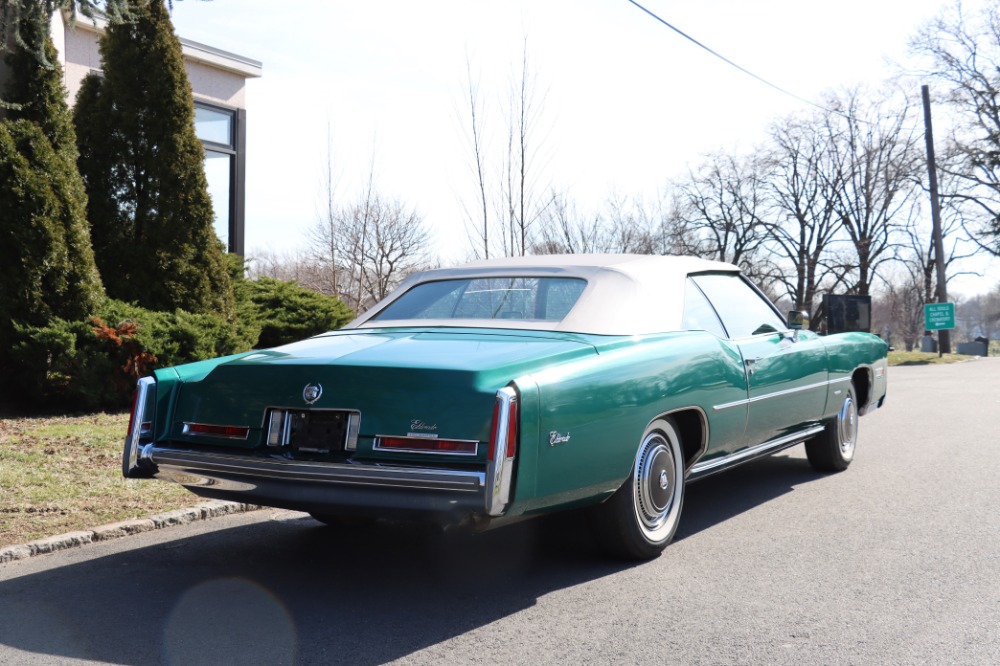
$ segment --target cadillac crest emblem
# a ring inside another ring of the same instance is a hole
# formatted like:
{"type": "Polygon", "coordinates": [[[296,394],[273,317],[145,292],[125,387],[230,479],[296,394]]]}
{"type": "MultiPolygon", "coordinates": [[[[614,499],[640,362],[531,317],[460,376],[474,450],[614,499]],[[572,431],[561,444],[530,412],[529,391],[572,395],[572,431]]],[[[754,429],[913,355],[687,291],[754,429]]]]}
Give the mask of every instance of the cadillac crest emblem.
{"type": "Polygon", "coordinates": [[[302,397],[307,405],[311,405],[318,401],[323,392],[323,387],[317,383],[315,384],[307,384],[303,390],[302,397]]]}

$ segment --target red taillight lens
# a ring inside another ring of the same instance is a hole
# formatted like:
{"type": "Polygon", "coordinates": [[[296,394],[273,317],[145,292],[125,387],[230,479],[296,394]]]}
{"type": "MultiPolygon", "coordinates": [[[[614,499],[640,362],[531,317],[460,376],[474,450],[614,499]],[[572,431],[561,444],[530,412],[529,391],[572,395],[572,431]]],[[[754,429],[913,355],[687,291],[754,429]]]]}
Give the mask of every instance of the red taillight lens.
{"type": "Polygon", "coordinates": [[[375,446],[376,449],[388,449],[404,451],[448,453],[476,455],[478,447],[478,441],[452,440],[433,438],[401,437],[379,437],[375,446]]]}
{"type": "Polygon", "coordinates": [[[505,423],[500,423],[503,411],[501,406],[502,402],[498,399],[494,406],[490,445],[488,451],[488,460],[496,460],[497,446],[501,433],[505,434],[505,447],[503,452],[507,458],[513,458],[516,452],[518,412],[516,399],[511,399],[508,404],[505,423]]]}
{"type": "Polygon", "coordinates": [[[512,401],[509,408],[507,428],[507,438],[506,457],[513,458],[516,452],[517,434],[518,412],[518,405],[517,401],[512,401]]]}
{"type": "Polygon", "coordinates": [[[232,426],[194,423],[184,423],[182,432],[186,435],[196,435],[220,437],[235,439],[247,439],[249,432],[249,427],[243,426],[232,426]]]}
{"type": "Polygon", "coordinates": [[[133,395],[132,406],[131,405],[130,418],[127,433],[131,434],[134,432],[133,429],[136,417],[137,417],[136,410],[138,401],[139,393],[139,388],[137,387],[133,395]]]}
{"type": "Polygon", "coordinates": [[[495,460],[495,455],[496,445],[500,429],[499,419],[500,411],[500,403],[499,400],[494,403],[490,443],[488,451],[488,460],[495,460]]]}

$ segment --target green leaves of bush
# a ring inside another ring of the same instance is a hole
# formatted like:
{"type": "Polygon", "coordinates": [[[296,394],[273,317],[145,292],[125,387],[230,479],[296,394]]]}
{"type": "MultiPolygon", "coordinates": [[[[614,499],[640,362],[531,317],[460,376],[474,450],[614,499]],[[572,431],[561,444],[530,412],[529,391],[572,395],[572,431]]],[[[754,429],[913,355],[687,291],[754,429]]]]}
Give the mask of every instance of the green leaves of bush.
{"type": "Polygon", "coordinates": [[[13,352],[20,381],[22,408],[31,409],[44,405],[70,411],[125,408],[139,375],[149,374],[153,368],[184,363],[243,351],[249,347],[246,340],[240,338],[229,323],[216,315],[197,315],[180,311],[169,313],[151,311],[109,298],[92,318],[69,321],[57,318],[43,326],[18,326],[13,352]]]}
{"type": "Polygon", "coordinates": [[[41,408],[77,411],[126,408],[137,379],[156,369],[242,352],[250,349],[281,345],[344,326],[354,315],[340,300],[304,288],[290,282],[265,278],[255,281],[236,279],[237,321],[231,322],[215,314],[193,314],[185,311],[159,312],[107,298],[91,317],[81,320],[52,319],[47,325],[15,324],[8,386],[18,391],[8,397],[15,411],[35,411],[41,408]]]}
{"type": "Polygon", "coordinates": [[[339,299],[309,290],[294,283],[270,278],[261,278],[257,280],[241,280],[234,285],[238,302],[238,317],[247,325],[254,323],[261,328],[255,347],[264,348],[286,344],[341,327],[355,317],[353,312],[339,299]]]}

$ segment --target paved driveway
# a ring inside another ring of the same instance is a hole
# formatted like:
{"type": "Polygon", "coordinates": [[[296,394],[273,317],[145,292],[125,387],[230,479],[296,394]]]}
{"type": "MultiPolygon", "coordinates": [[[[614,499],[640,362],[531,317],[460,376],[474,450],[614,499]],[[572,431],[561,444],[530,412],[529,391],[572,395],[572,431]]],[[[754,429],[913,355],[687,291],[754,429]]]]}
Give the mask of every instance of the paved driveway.
{"type": "Polygon", "coordinates": [[[823,477],[810,471],[800,447],[690,487],[677,540],[654,562],[629,566],[602,560],[578,515],[526,523],[467,539],[445,538],[414,529],[335,532],[300,514],[268,510],[154,532],[0,566],[0,664],[380,664],[384,663],[449,664],[999,664],[1000,648],[1000,358],[947,366],[891,368],[887,408],[862,419],[858,455],[848,472],[823,477]]]}

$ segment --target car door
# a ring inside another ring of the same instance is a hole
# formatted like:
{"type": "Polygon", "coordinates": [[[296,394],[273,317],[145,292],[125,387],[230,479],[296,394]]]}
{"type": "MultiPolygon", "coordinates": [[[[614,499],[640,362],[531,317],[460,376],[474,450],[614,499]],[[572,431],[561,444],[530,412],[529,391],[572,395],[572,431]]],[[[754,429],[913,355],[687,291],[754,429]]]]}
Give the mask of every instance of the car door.
{"type": "Polygon", "coordinates": [[[747,423],[743,445],[752,446],[797,432],[817,423],[825,407],[828,377],[825,347],[822,338],[808,333],[799,334],[790,330],[782,317],[766,298],[743,277],[735,273],[716,273],[692,276],[693,280],[704,293],[719,315],[729,338],[740,349],[748,386],[747,409],[747,423]]]}

